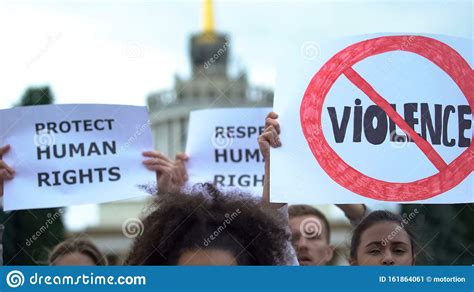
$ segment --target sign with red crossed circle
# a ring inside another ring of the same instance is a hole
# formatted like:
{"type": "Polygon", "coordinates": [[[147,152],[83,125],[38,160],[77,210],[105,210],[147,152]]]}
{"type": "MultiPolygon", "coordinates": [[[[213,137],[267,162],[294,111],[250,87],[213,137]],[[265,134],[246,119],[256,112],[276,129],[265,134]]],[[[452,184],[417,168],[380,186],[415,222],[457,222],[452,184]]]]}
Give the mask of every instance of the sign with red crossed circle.
{"type": "Polygon", "coordinates": [[[457,186],[471,174],[474,169],[474,144],[472,143],[456,158],[448,164],[428,141],[419,135],[415,131],[391,105],[389,100],[377,92],[372,85],[363,78],[353,67],[359,62],[369,57],[392,51],[404,51],[416,54],[421,58],[425,58],[437,66],[451,78],[465,97],[470,108],[471,116],[474,111],[474,73],[468,62],[454,49],[447,44],[433,38],[424,36],[403,35],[399,36],[386,36],[369,39],[351,45],[340,51],[327,61],[314,76],[307,87],[300,106],[300,118],[304,136],[314,156],[321,167],[335,182],[352,192],[368,198],[386,201],[413,201],[429,199],[446,192],[457,186]],[[340,76],[344,76],[382,109],[391,120],[412,139],[416,145],[436,168],[438,172],[433,175],[412,182],[390,182],[374,178],[363,173],[350,165],[340,157],[330,145],[322,130],[322,120],[323,104],[329,92],[336,81],[340,76]],[[409,46],[405,45],[409,41],[409,46]]]}

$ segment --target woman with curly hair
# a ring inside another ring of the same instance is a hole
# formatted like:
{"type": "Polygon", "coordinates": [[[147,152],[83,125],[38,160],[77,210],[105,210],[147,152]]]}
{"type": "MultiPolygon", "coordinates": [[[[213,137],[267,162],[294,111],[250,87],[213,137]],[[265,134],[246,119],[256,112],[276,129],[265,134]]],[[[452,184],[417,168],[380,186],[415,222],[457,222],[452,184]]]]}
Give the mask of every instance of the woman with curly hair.
{"type": "Polygon", "coordinates": [[[287,246],[289,235],[277,214],[270,209],[262,208],[260,201],[244,193],[237,191],[223,193],[210,184],[205,184],[192,190],[189,194],[181,193],[166,193],[159,195],[153,210],[143,221],[144,231],[135,241],[128,258],[127,263],[131,265],[284,265],[288,260],[287,246]]]}

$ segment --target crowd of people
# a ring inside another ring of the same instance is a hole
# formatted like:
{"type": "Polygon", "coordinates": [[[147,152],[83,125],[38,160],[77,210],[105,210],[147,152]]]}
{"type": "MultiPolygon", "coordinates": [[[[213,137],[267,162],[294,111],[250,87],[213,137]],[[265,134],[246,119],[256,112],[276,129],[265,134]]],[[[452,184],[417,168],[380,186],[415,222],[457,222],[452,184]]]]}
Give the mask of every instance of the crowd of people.
{"type": "MultiPolygon", "coordinates": [[[[334,256],[335,247],[331,245],[331,227],[325,215],[313,206],[270,203],[270,147],[281,147],[280,134],[281,130],[276,113],[272,112],[266,117],[265,130],[258,139],[260,150],[265,160],[265,179],[262,197],[258,198],[238,189],[222,190],[211,184],[204,182],[191,188],[184,188],[188,178],[186,170],[187,155],[181,152],[173,160],[156,151],[147,151],[143,153],[145,167],[157,174],[158,192],[149,213],[143,220],[144,232],[135,239],[125,263],[129,265],[329,265],[334,256]]],[[[348,260],[351,265],[415,265],[414,235],[409,226],[403,223],[402,217],[388,211],[372,211],[362,204],[337,205],[344,213],[354,228],[350,248],[350,254],[348,260]]],[[[83,238],[72,238],[56,246],[50,254],[49,263],[53,265],[107,265],[107,259],[93,243],[83,238]]],[[[3,196],[3,184],[5,180],[14,179],[15,171],[1,159],[3,155],[9,151],[10,145],[0,147],[0,196],[3,196]]]]}

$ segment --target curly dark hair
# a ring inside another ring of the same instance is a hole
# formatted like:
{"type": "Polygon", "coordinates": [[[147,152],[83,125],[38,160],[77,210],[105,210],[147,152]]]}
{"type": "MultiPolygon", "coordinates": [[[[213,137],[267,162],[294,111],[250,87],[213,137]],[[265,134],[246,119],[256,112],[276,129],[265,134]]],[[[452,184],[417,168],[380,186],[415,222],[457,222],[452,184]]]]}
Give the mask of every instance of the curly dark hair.
{"type": "Polygon", "coordinates": [[[245,193],[235,190],[223,193],[211,184],[196,185],[189,193],[160,194],[152,207],[152,211],[143,221],[143,233],[135,239],[126,263],[130,265],[176,265],[181,254],[187,251],[199,249],[219,249],[231,252],[236,259],[237,265],[281,265],[286,263],[288,259],[288,242],[290,235],[281,219],[275,211],[263,208],[259,200],[245,193]]]}

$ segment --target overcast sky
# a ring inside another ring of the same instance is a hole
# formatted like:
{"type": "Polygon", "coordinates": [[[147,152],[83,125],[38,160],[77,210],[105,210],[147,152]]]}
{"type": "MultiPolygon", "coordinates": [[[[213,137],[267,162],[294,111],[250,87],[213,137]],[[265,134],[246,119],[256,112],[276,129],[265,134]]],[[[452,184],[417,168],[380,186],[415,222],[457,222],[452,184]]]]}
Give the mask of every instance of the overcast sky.
{"type": "MultiPolygon", "coordinates": [[[[188,42],[190,34],[201,30],[201,1],[0,1],[0,33],[2,42],[0,48],[0,108],[10,107],[22,94],[27,86],[50,84],[58,103],[112,103],[144,105],[146,96],[152,91],[170,89],[173,85],[174,74],[189,76],[188,42]]],[[[232,72],[245,67],[253,84],[274,87],[278,52],[288,43],[295,40],[316,41],[321,38],[362,33],[389,31],[408,32],[437,32],[472,38],[472,1],[328,1],[215,1],[214,10],[217,30],[230,34],[231,40],[232,72]]]]}

